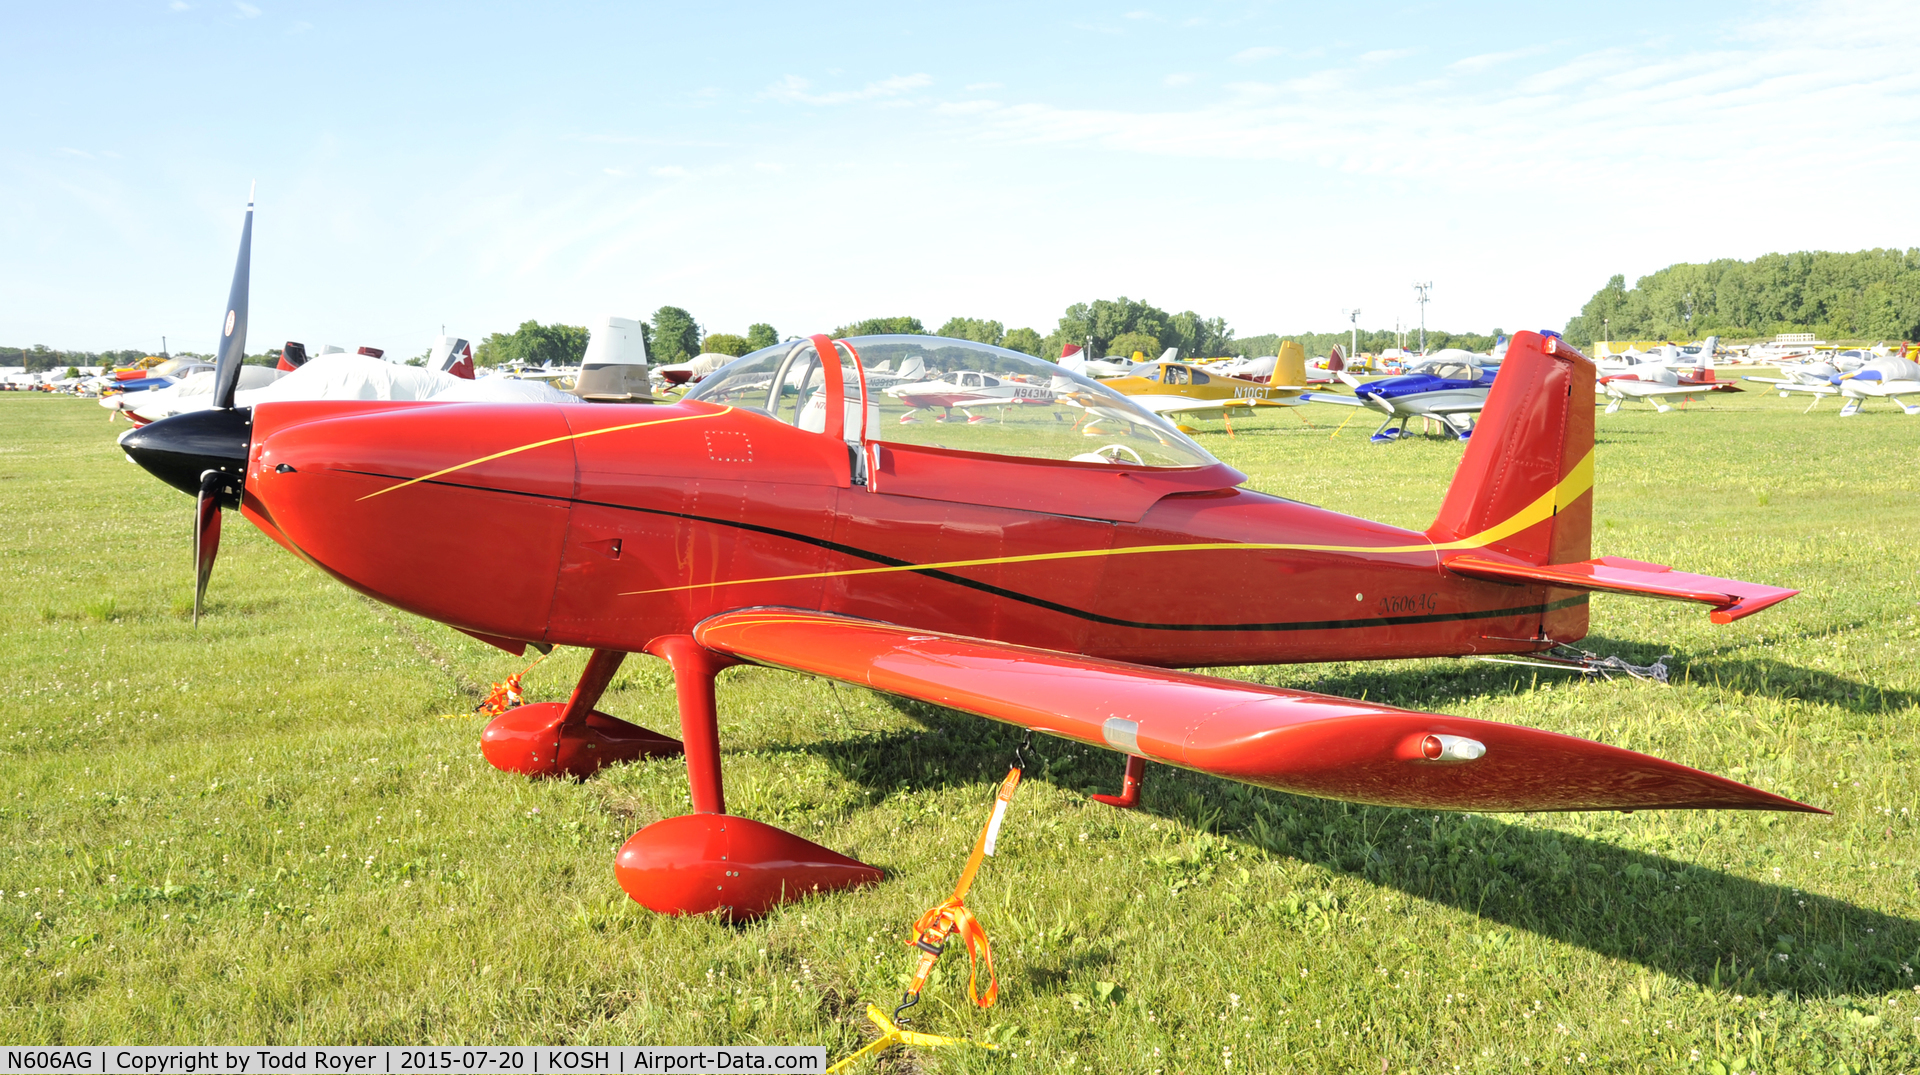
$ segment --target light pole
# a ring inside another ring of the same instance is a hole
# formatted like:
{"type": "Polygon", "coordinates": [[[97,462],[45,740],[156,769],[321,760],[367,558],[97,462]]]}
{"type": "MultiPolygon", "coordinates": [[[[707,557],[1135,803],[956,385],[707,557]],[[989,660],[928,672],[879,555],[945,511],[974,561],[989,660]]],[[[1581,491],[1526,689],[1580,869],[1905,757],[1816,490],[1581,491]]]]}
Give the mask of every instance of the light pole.
{"type": "Polygon", "coordinates": [[[1351,330],[1350,351],[1346,357],[1348,362],[1353,362],[1357,353],[1357,319],[1361,311],[1357,308],[1343,311],[1349,317],[1352,326],[1351,330]]]}
{"type": "Polygon", "coordinates": [[[1417,283],[1413,285],[1417,292],[1420,306],[1420,354],[1425,355],[1427,351],[1427,341],[1425,323],[1425,306],[1430,301],[1429,296],[1430,289],[1433,285],[1431,281],[1423,283],[1417,283]]]}

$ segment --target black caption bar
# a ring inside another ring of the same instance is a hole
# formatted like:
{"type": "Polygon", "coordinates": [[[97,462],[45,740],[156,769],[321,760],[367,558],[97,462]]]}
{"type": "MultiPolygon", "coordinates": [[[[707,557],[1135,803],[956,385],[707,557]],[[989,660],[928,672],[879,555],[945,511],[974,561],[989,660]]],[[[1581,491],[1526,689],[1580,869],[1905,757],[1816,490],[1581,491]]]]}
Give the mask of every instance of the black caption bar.
{"type": "Polygon", "coordinates": [[[450,1075],[457,1072],[490,1075],[708,1075],[715,1073],[795,1073],[817,1075],[827,1069],[825,1046],[749,1046],[499,1047],[455,1046],[309,1047],[8,1046],[0,1049],[0,1073],[86,1073],[90,1075],[450,1075]]]}

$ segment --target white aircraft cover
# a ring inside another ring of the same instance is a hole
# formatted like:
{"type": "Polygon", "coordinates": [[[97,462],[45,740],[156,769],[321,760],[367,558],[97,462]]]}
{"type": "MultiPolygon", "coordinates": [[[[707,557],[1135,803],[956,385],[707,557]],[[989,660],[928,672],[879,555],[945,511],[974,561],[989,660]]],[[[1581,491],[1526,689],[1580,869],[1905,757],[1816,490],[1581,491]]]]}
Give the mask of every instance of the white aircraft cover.
{"type": "Polygon", "coordinates": [[[237,394],[236,406],[249,406],[278,401],[338,399],[395,400],[432,400],[452,402],[515,402],[580,403],[578,399],[541,382],[498,377],[472,381],[420,367],[404,366],[361,355],[333,354],[317,357],[273,384],[252,392],[237,394]]]}
{"type": "MultiPolygon", "coordinates": [[[[150,421],[191,410],[205,409],[211,402],[215,371],[204,370],[190,375],[175,385],[102,398],[100,402],[102,406],[131,412],[150,421]]],[[[272,367],[248,365],[240,368],[237,385],[240,390],[265,388],[285,376],[285,372],[272,367]]]]}

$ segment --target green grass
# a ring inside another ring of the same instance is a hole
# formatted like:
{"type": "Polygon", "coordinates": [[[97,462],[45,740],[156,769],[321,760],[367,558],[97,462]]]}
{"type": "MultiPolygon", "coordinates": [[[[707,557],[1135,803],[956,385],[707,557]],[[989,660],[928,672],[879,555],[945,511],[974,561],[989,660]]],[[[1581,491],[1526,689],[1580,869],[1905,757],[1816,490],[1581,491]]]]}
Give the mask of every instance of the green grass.
{"type": "MultiPolygon", "coordinates": [[[[1895,1071],[1920,1069],[1920,859],[1914,847],[1920,700],[1920,422],[1879,406],[1851,420],[1754,392],[1671,413],[1601,415],[1595,551],[1802,588],[1802,597],[1725,628],[1689,606],[1597,596],[1589,648],[1641,662],[1672,652],[1676,683],[1593,682],[1461,659],[1240,669],[1249,678],[1534,725],[1652,752],[1817,803],[1833,818],[1725,813],[1445,816],[1300,799],[1154,766],[1140,811],[1114,811],[1085,797],[1118,786],[1119,757],[1050,740],[971,899],[995,941],[1004,999],[987,1013],[965,1005],[963,959],[948,958],[916,1026],[1003,1041],[1008,1054],[896,1053],[877,1070],[1150,1072],[1648,1070],[1895,1071]]],[[[80,400],[0,395],[0,551],[6,578],[0,618],[12,703],[0,718],[0,1038],[16,1042],[824,1043],[836,1057],[864,1042],[863,1003],[892,1000],[910,963],[903,929],[949,889],[1019,738],[1012,729],[791,674],[741,667],[720,680],[730,807],[883,866],[882,886],[796,904],[746,927],[655,916],[630,903],[611,879],[613,851],[635,829],[687,808],[678,762],[629,765],[584,783],[530,782],[495,772],[479,757],[474,702],[523,661],[351,594],[231,517],[205,620],[191,627],[190,501],[122,461],[100,409],[80,400]]],[[[1462,447],[1439,437],[1375,447],[1341,409],[1270,414],[1200,438],[1263,489],[1407,526],[1430,520],[1462,447]]],[[[664,665],[632,658],[602,708],[658,729],[676,727],[664,665]]],[[[564,698],[585,655],[562,650],[528,675],[533,700],[564,698]]]]}

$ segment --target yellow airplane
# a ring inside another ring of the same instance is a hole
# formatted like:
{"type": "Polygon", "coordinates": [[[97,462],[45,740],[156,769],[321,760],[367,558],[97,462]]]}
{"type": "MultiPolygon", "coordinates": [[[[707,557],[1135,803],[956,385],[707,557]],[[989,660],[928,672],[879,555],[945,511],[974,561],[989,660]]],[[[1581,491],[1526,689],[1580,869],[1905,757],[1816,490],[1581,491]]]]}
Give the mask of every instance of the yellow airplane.
{"type": "Polygon", "coordinates": [[[1132,401],[1173,420],[1182,432],[1195,432],[1180,419],[1226,419],[1231,434],[1230,411],[1261,406],[1295,406],[1307,386],[1304,348],[1294,340],[1282,343],[1269,383],[1265,384],[1212,372],[1198,364],[1175,361],[1155,362],[1150,375],[1130,376],[1103,380],[1100,384],[1130,397],[1132,401]]]}

